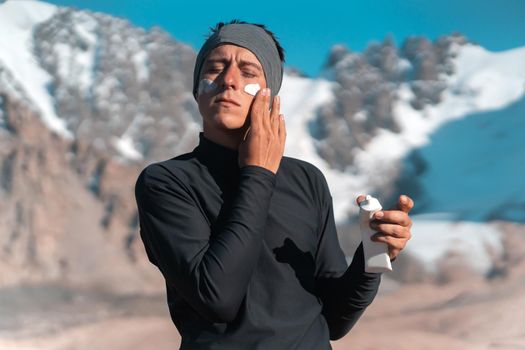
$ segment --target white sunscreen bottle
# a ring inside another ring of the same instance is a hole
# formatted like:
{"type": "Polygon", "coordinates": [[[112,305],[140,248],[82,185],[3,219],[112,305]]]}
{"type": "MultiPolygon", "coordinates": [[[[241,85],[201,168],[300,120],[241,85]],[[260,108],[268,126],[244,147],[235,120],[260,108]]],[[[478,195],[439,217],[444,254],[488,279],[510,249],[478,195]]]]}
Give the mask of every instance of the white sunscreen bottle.
{"type": "Polygon", "coordinates": [[[360,203],[359,223],[362,236],[365,264],[365,272],[378,273],[392,271],[391,262],[388,253],[388,248],[386,243],[372,241],[371,238],[376,232],[370,228],[369,224],[371,219],[373,218],[374,213],[382,209],[381,205],[377,199],[369,195],[367,195],[364,201],[360,203]]]}

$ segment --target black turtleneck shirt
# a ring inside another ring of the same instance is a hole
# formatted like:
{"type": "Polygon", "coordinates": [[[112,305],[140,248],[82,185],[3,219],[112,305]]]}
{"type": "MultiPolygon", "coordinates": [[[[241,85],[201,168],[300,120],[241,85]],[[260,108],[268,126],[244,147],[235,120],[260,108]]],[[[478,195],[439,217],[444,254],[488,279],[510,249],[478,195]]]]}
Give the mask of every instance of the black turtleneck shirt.
{"type": "Polygon", "coordinates": [[[349,267],[338,242],[333,213],[332,199],[325,177],[319,169],[307,162],[283,156],[277,175],[262,167],[251,165],[239,168],[237,151],[212,142],[200,132],[198,145],[193,151],[162,162],[151,164],[142,171],[136,183],[135,194],[139,212],[140,232],[149,260],[159,268],[166,281],[168,305],[172,319],[182,337],[181,349],[287,349],[314,350],[330,349],[329,339],[338,339],[347,333],[376,295],[380,281],[380,274],[365,273],[362,246],[358,248],[349,267]]]}

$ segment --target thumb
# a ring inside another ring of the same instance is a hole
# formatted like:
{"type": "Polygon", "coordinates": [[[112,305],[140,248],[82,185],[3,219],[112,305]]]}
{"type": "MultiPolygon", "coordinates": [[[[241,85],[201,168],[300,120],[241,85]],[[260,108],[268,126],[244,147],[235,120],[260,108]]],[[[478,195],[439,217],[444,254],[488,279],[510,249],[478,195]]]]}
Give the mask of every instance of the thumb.
{"type": "Polygon", "coordinates": [[[412,208],[414,207],[414,201],[409,197],[405,195],[400,195],[397,205],[398,210],[400,210],[406,213],[409,213],[412,208]]]}

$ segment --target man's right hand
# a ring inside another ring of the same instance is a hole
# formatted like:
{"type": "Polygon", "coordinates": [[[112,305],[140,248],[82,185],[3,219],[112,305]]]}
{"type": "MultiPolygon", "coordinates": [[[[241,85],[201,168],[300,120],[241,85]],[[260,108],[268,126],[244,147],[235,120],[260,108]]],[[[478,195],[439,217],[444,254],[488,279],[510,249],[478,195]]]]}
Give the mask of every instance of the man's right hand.
{"type": "Polygon", "coordinates": [[[273,100],[273,106],[271,112],[269,107],[271,96],[270,88],[259,90],[252,105],[249,118],[250,126],[243,141],[239,144],[239,167],[250,165],[262,166],[276,174],[280,164],[284,151],[286,136],[286,132],[284,120],[284,116],[280,114],[280,100],[279,96],[275,96],[273,100]]]}

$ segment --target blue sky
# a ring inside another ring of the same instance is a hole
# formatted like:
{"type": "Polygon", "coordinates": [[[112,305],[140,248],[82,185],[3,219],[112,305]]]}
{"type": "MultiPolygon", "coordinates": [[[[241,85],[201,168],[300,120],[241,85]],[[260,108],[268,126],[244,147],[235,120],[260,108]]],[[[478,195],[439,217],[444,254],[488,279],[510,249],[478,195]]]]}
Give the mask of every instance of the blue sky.
{"type": "Polygon", "coordinates": [[[423,35],[433,40],[442,35],[458,31],[464,34],[471,40],[494,52],[525,45],[525,0],[398,0],[298,1],[279,2],[275,1],[207,1],[180,2],[168,0],[47,0],[54,4],[98,11],[126,18],[133,24],[147,28],[157,25],[167,31],[175,38],[197,49],[202,43],[209,27],[220,21],[228,21],[234,18],[267,25],[278,37],[287,52],[287,66],[293,66],[312,76],[317,75],[325,60],[331,46],[344,43],[351,51],[363,51],[370,41],[381,41],[390,33],[399,46],[410,35],[423,35]]]}

